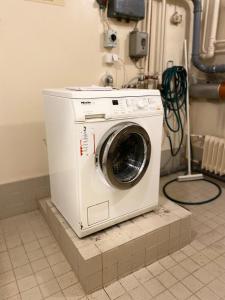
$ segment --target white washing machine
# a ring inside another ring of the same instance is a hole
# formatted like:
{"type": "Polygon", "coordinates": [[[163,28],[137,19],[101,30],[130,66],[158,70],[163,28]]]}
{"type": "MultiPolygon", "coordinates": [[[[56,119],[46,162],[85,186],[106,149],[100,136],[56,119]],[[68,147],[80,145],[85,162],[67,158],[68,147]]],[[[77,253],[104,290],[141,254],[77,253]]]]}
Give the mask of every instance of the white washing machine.
{"type": "Polygon", "coordinates": [[[159,189],[160,165],[163,112],[160,94],[158,90],[133,90],[129,89],[105,91],[80,91],[70,89],[44,90],[46,121],[47,143],[52,201],[80,238],[133,217],[152,210],[158,205],[159,189]]]}

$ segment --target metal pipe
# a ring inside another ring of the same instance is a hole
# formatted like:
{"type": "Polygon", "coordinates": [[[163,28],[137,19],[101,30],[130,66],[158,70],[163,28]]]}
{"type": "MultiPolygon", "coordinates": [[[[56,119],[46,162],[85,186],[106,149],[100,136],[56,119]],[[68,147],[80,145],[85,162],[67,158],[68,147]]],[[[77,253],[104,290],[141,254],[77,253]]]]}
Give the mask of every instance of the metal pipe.
{"type": "Polygon", "coordinates": [[[215,53],[215,45],[217,33],[218,25],[219,14],[220,6],[220,0],[214,0],[213,4],[212,23],[210,27],[210,29],[208,46],[207,50],[205,47],[206,37],[206,31],[209,12],[209,4],[210,0],[208,0],[206,8],[206,17],[204,27],[203,39],[203,43],[202,50],[203,48],[203,53],[201,56],[204,58],[210,58],[214,57],[215,53]]]}
{"type": "Polygon", "coordinates": [[[221,83],[205,83],[191,84],[190,87],[190,96],[194,98],[203,98],[210,99],[225,100],[225,82],[221,83]]]}
{"type": "Polygon", "coordinates": [[[201,34],[201,19],[202,9],[201,0],[193,0],[194,6],[194,22],[193,39],[192,60],[193,63],[196,68],[205,73],[225,73],[225,64],[217,65],[208,65],[203,63],[200,58],[200,54],[201,34]]]}

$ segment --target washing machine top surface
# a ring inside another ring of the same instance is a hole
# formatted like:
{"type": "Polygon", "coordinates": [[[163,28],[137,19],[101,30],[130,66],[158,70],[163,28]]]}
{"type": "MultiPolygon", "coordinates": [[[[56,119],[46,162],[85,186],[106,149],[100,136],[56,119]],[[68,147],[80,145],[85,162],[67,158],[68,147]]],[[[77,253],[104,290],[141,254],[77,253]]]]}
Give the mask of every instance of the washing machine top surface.
{"type": "Polygon", "coordinates": [[[152,90],[146,89],[142,90],[136,89],[123,89],[119,90],[109,89],[101,89],[91,90],[91,88],[84,90],[77,88],[64,88],[66,89],[50,90],[45,90],[43,94],[50,96],[62,98],[63,100],[70,99],[72,102],[74,112],[75,122],[102,121],[116,119],[130,119],[136,117],[141,117],[159,115],[163,115],[163,110],[161,98],[159,90],[152,90]]]}
{"type": "Polygon", "coordinates": [[[95,87],[90,86],[92,87],[72,87],[57,89],[47,89],[43,91],[43,94],[46,95],[56,96],[58,97],[75,99],[86,98],[104,98],[131,96],[135,97],[136,96],[146,96],[144,95],[153,96],[160,96],[160,94],[159,90],[143,89],[116,89],[101,87],[95,87]]]}

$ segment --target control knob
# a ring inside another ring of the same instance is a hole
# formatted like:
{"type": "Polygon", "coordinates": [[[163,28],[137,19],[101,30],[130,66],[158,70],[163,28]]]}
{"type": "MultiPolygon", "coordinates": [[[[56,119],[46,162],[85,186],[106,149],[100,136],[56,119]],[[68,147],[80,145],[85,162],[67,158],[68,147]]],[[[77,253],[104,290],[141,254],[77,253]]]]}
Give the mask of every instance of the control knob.
{"type": "Polygon", "coordinates": [[[138,101],[137,106],[139,109],[144,109],[146,106],[146,102],[142,101],[144,100],[139,100],[141,101],[138,101]]]}

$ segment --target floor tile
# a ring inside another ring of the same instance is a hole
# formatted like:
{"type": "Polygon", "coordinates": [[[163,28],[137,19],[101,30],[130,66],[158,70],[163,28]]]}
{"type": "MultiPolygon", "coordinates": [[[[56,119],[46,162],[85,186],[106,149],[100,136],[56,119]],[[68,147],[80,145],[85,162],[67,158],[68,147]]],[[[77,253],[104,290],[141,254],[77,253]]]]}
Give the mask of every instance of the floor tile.
{"type": "Polygon", "coordinates": [[[13,296],[9,298],[6,299],[8,300],[21,300],[21,298],[20,294],[13,296]]]}
{"type": "Polygon", "coordinates": [[[54,280],[51,280],[40,285],[41,292],[44,297],[48,297],[58,292],[59,290],[60,292],[60,288],[56,280],[57,279],[52,279],[54,280]]]}
{"type": "Polygon", "coordinates": [[[160,259],[159,263],[166,269],[168,269],[176,265],[176,261],[172,258],[169,256],[166,257],[161,259],[160,259]]]}
{"type": "Polygon", "coordinates": [[[170,291],[177,299],[182,300],[188,299],[192,294],[182,283],[178,282],[178,283],[174,285],[174,286],[170,288],[170,291]]]}
{"type": "Polygon", "coordinates": [[[154,278],[144,283],[144,286],[150,294],[154,297],[156,296],[165,290],[165,288],[160,282],[157,278],[154,278]]]}
{"type": "Polygon", "coordinates": [[[15,269],[14,270],[15,275],[17,280],[21,279],[25,277],[29,277],[27,276],[32,275],[33,272],[30,264],[27,264],[23,266],[15,269]]]}
{"type": "Polygon", "coordinates": [[[57,243],[55,241],[55,243],[48,245],[42,248],[45,255],[48,256],[55,253],[60,251],[60,249],[57,243]]]}
{"type": "Polygon", "coordinates": [[[140,283],[143,283],[147,281],[153,277],[152,273],[151,275],[150,272],[146,269],[148,268],[143,268],[139,270],[133,273],[133,274],[137,279],[140,283]]]}
{"type": "Polygon", "coordinates": [[[35,276],[31,275],[30,276],[22,278],[17,281],[18,287],[20,291],[21,292],[25,291],[34,287],[37,286],[37,282],[35,278],[35,276]]]}
{"type": "Polygon", "coordinates": [[[178,299],[174,297],[176,296],[172,295],[168,290],[159,295],[155,298],[153,299],[156,300],[174,300],[178,299]]]}
{"type": "Polygon", "coordinates": [[[139,283],[133,274],[131,274],[121,279],[120,282],[124,288],[128,291],[129,291],[139,286],[139,283]]]}
{"type": "Polygon", "coordinates": [[[8,271],[8,272],[0,274],[0,289],[3,286],[8,284],[14,281],[15,281],[15,277],[13,271],[8,271]]]}
{"type": "Polygon", "coordinates": [[[192,295],[191,297],[186,300],[199,300],[199,299],[196,295],[192,295]]]}
{"type": "Polygon", "coordinates": [[[190,258],[199,265],[202,266],[203,266],[210,262],[210,261],[207,256],[206,256],[202,253],[197,253],[193,255],[190,258]]]}
{"type": "Polygon", "coordinates": [[[52,268],[48,268],[44,269],[35,273],[35,277],[37,282],[39,285],[48,281],[49,281],[54,278],[54,275],[51,269],[52,268]]]}
{"type": "Polygon", "coordinates": [[[150,271],[150,273],[154,276],[156,276],[165,271],[165,268],[158,262],[156,262],[148,266],[147,267],[148,271],[150,271]]]}
{"type": "Polygon", "coordinates": [[[12,282],[12,283],[5,285],[0,288],[0,299],[5,299],[16,295],[20,293],[19,292],[16,282],[12,282]]]}
{"type": "Polygon", "coordinates": [[[197,252],[197,250],[193,247],[189,245],[186,246],[180,250],[187,256],[191,256],[197,252]]]}
{"type": "Polygon", "coordinates": [[[180,250],[178,251],[174,252],[176,253],[171,254],[171,257],[178,263],[185,259],[187,256],[180,250]]]}
{"type": "Polygon", "coordinates": [[[208,287],[203,287],[203,288],[199,290],[196,294],[197,295],[199,299],[204,300],[218,300],[221,298],[219,297],[212,292],[208,287]]]}
{"type": "Polygon", "coordinates": [[[173,267],[168,270],[171,274],[179,280],[181,280],[188,276],[189,274],[189,272],[188,272],[181,266],[177,264],[177,265],[173,267]]]}
{"type": "Polygon", "coordinates": [[[65,300],[65,297],[62,292],[59,292],[55,294],[44,299],[47,300],[65,300]]]}
{"type": "Polygon", "coordinates": [[[31,266],[33,270],[35,273],[48,267],[49,267],[49,264],[46,258],[41,258],[41,259],[33,261],[32,263],[31,261],[31,266]]]}
{"type": "Polygon", "coordinates": [[[200,269],[194,272],[193,275],[204,284],[207,284],[215,279],[216,276],[215,276],[206,269],[204,268],[200,268],[200,269]]]}
{"type": "Polygon", "coordinates": [[[55,276],[57,277],[64,274],[69,272],[71,269],[71,268],[70,264],[66,261],[62,262],[52,266],[52,269],[55,276]]]}
{"type": "Polygon", "coordinates": [[[192,293],[196,293],[197,291],[203,287],[203,285],[199,280],[194,277],[194,276],[191,275],[182,280],[182,282],[192,293]]]}
{"type": "Polygon", "coordinates": [[[58,252],[56,253],[55,253],[51,255],[47,256],[48,263],[52,266],[58,263],[66,261],[65,260],[65,258],[63,254],[61,253],[63,252],[58,252]]]}
{"type": "Polygon", "coordinates": [[[39,287],[35,287],[33,288],[21,293],[21,296],[22,300],[39,300],[43,299],[43,298],[41,294],[39,287]]]}
{"type": "Polygon", "coordinates": [[[24,245],[24,247],[26,251],[26,252],[30,252],[36,250],[40,248],[40,243],[39,245],[38,241],[35,240],[35,241],[30,242],[24,245]]]}
{"type": "Polygon", "coordinates": [[[36,238],[36,237],[34,233],[32,232],[34,231],[26,231],[20,234],[22,240],[24,244],[29,243],[37,239],[36,238]]]}
{"type": "Polygon", "coordinates": [[[20,236],[17,234],[13,235],[6,236],[6,240],[5,238],[6,242],[7,248],[10,249],[20,246],[22,242],[21,241],[20,236]]]}
{"type": "Polygon", "coordinates": [[[223,297],[225,296],[225,284],[218,279],[215,279],[215,280],[208,284],[209,289],[212,290],[213,293],[222,298],[223,297]]]}
{"type": "Polygon", "coordinates": [[[107,294],[104,289],[102,289],[100,290],[95,292],[88,296],[89,299],[92,300],[108,300],[110,299],[108,295],[107,294]]]}
{"type": "Polygon", "coordinates": [[[44,253],[43,253],[42,249],[37,249],[29,252],[27,252],[27,256],[28,256],[30,262],[32,262],[36,260],[38,260],[44,257],[44,253]]]}
{"type": "Polygon", "coordinates": [[[63,293],[66,299],[69,300],[78,300],[82,299],[85,295],[85,294],[80,284],[81,283],[78,283],[74,285],[63,290],[63,293]]]}
{"type": "Polygon", "coordinates": [[[38,241],[41,246],[41,247],[45,247],[51,244],[56,243],[56,241],[54,237],[52,236],[49,236],[42,238],[38,240],[38,241]]]}
{"type": "Polygon", "coordinates": [[[126,293],[127,294],[124,294],[116,299],[117,300],[132,300],[131,296],[130,295],[126,293]]]}
{"type": "Polygon", "coordinates": [[[157,279],[167,288],[171,287],[173,285],[177,282],[177,280],[170,272],[166,271],[157,276],[157,279]]]}
{"type": "Polygon", "coordinates": [[[152,299],[152,298],[151,294],[147,292],[147,290],[142,286],[140,286],[130,291],[129,293],[131,296],[133,300],[148,300],[152,299]]]}
{"type": "Polygon", "coordinates": [[[192,260],[189,258],[187,258],[181,262],[180,265],[187,271],[191,273],[200,268],[200,266],[192,260]]]}
{"type": "Polygon", "coordinates": [[[110,299],[114,300],[115,299],[124,294],[125,292],[125,290],[120,283],[121,282],[116,282],[106,287],[105,288],[106,293],[109,295],[110,299]]]}
{"type": "Polygon", "coordinates": [[[78,282],[78,278],[77,277],[73,271],[71,271],[58,277],[57,278],[58,283],[61,289],[64,289],[68,287],[77,283],[78,282]]]}

